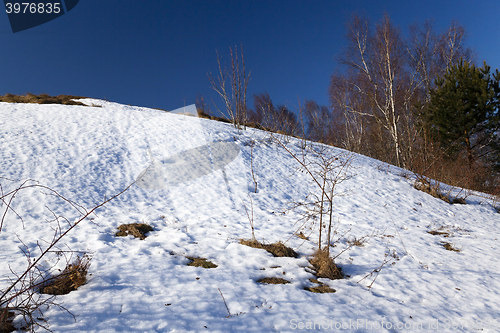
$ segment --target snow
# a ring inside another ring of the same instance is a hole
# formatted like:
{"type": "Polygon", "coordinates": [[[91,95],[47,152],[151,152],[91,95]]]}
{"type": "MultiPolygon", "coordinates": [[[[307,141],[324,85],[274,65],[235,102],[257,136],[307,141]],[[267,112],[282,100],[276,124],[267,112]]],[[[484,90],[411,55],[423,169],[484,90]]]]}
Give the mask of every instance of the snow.
{"type": "MultiPolygon", "coordinates": [[[[347,277],[341,280],[319,279],[337,292],[329,294],[314,294],[303,289],[312,285],[308,259],[317,246],[317,230],[304,229],[311,234],[309,242],[292,235],[298,228],[299,212],[285,210],[289,202],[302,200],[315,186],[305,173],[297,172],[298,163],[270,139],[268,133],[253,129],[236,131],[231,125],[190,116],[92,99],[79,100],[95,107],[0,103],[0,178],[4,194],[27,179],[35,180],[89,209],[122,190],[146,172],[145,181],[137,183],[119,197],[98,210],[92,219],[83,221],[62,240],[61,248],[76,251],[90,251],[93,255],[88,283],[58,299],[77,319],[53,306],[43,313],[53,332],[273,332],[330,331],[367,332],[428,331],[500,332],[500,271],[498,267],[500,218],[487,196],[474,192],[464,205],[451,205],[413,188],[411,177],[403,177],[403,170],[363,156],[355,155],[351,167],[353,177],[338,186],[349,194],[334,198],[337,243],[330,251],[347,277]],[[239,239],[251,237],[250,225],[244,206],[250,208],[252,203],[256,238],[268,242],[285,241],[300,254],[300,258],[277,258],[266,252],[239,244],[239,239]],[[118,225],[137,222],[150,224],[154,229],[145,240],[114,236],[118,225]],[[187,266],[187,256],[204,257],[219,266],[212,269],[187,266]],[[282,277],[292,282],[285,285],[266,285],[255,282],[262,277],[282,277]],[[354,238],[368,237],[363,247],[354,246],[343,252],[354,238]],[[442,242],[449,242],[461,252],[447,251],[442,242]],[[448,231],[450,236],[428,234],[432,230],[448,231]],[[252,176],[251,155],[258,190],[256,194],[252,176]],[[392,260],[377,273],[369,275],[386,260],[392,260]]],[[[25,245],[35,257],[40,254],[36,241],[50,241],[53,235],[54,217],[49,209],[73,222],[79,216],[75,210],[39,189],[28,189],[16,196],[12,204],[25,223],[9,212],[0,234],[0,289],[6,288],[12,270],[20,274],[27,263],[22,251],[25,245]]],[[[301,141],[291,138],[288,147],[295,153],[300,153],[301,141]]],[[[55,256],[42,263],[49,268],[57,262],[55,256]]]]}

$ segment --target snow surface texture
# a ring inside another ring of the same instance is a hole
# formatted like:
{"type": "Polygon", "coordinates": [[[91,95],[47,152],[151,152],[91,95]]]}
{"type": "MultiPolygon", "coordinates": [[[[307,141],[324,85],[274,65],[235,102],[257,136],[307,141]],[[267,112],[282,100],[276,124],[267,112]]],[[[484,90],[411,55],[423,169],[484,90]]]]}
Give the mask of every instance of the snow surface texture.
{"type": "MultiPolygon", "coordinates": [[[[305,290],[314,276],[308,268],[308,258],[317,246],[317,229],[307,241],[292,235],[299,228],[297,212],[284,210],[289,202],[303,199],[315,186],[305,173],[296,172],[297,162],[268,138],[269,134],[256,130],[238,131],[228,124],[155,110],[84,98],[83,103],[103,106],[94,107],[0,103],[0,176],[13,180],[0,179],[4,193],[29,178],[51,187],[67,198],[89,208],[124,189],[150,166],[164,180],[136,184],[115,200],[98,210],[92,221],[84,221],[63,239],[64,248],[94,253],[88,282],[77,290],[57,298],[77,319],[53,307],[44,315],[54,332],[94,331],[100,332],[255,332],[339,331],[360,332],[435,331],[500,331],[500,271],[498,267],[500,216],[485,197],[475,194],[467,198],[467,205],[451,205],[413,188],[412,181],[401,176],[402,170],[363,156],[355,156],[352,166],[353,178],[341,184],[339,190],[348,190],[349,195],[334,198],[337,244],[330,250],[335,256],[349,246],[349,240],[369,236],[363,247],[352,246],[335,260],[348,277],[341,280],[319,280],[337,290],[332,294],[314,294],[305,290]],[[300,258],[277,258],[263,250],[242,246],[237,240],[251,237],[250,225],[242,202],[250,209],[250,196],[253,200],[255,236],[268,242],[285,241],[300,254],[300,258]],[[114,236],[118,225],[137,222],[150,224],[154,229],[145,240],[114,236]],[[187,256],[204,257],[219,266],[212,269],[187,266],[187,256]],[[285,285],[266,285],[255,282],[262,277],[282,277],[292,282],[285,285]],[[381,269],[372,287],[368,288],[376,274],[359,281],[383,263],[387,252],[395,259],[381,269]],[[251,152],[258,190],[255,194],[250,164],[251,152]],[[460,252],[446,251],[441,242],[451,242],[460,252]],[[449,231],[450,237],[428,234],[431,230],[449,231]],[[219,288],[232,315],[228,316],[219,288]],[[221,156],[221,164],[213,163],[214,156],[221,156]]],[[[24,226],[14,214],[9,214],[0,235],[0,289],[5,288],[12,270],[21,273],[26,263],[20,239],[35,256],[39,253],[36,241],[52,239],[53,215],[46,207],[74,222],[78,215],[55,198],[34,189],[17,194],[13,205],[24,220],[24,226]]],[[[300,142],[293,139],[288,146],[296,153],[300,153],[300,142]]],[[[44,262],[49,268],[54,262],[44,262]]]]}

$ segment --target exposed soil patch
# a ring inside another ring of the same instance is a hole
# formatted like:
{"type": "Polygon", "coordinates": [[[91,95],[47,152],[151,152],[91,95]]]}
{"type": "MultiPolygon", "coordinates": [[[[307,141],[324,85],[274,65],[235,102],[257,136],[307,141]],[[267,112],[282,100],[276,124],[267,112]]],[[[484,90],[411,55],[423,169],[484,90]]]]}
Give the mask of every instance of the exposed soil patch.
{"type": "Polygon", "coordinates": [[[67,294],[72,291],[85,284],[87,280],[86,278],[91,258],[87,256],[83,256],[82,258],[78,257],[74,263],[69,265],[57,276],[48,280],[46,284],[39,291],[44,294],[58,295],[62,295],[67,294]]]}
{"type": "Polygon", "coordinates": [[[217,265],[211,262],[204,258],[190,257],[185,257],[192,261],[187,264],[189,266],[200,267],[208,269],[210,268],[214,268],[218,267],[217,265]]]}
{"type": "Polygon", "coordinates": [[[144,240],[147,236],[145,235],[149,232],[154,230],[150,225],[139,223],[133,223],[129,224],[125,224],[121,225],[118,227],[119,231],[114,235],[117,236],[122,237],[126,236],[131,235],[142,240],[144,240]]]}
{"type": "Polygon", "coordinates": [[[257,280],[257,282],[265,284],[287,284],[291,283],[291,282],[282,278],[268,277],[257,280]]]}
{"type": "Polygon", "coordinates": [[[261,243],[256,240],[247,240],[241,239],[240,244],[255,248],[263,249],[267,251],[276,257],[288,257],[297,258],[298,254],[294,250],[280,242],[269,244],[265,244],[261,243]]]}

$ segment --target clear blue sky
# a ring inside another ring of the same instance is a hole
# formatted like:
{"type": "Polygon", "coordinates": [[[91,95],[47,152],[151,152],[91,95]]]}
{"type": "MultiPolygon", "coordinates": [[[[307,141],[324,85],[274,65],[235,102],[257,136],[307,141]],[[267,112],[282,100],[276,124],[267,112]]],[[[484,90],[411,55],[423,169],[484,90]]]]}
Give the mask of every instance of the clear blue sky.
{"type": "Polygon", "coordinates": [[[217,71],[216,50],[227,59],[230,47],[243,44],[247,69],[251,71],[249,94],[268,92],[276,104],[288,104],[292,109],[297,103],[297,97],[316,100],[319,104],[328,104],[327,90],[330,76],[337,66],[335,58],[344,46],[345,22],[353,12],[367,15],[374,22],[379,21],[386,11],[394,23],[405,33],[409,24],[434,19],[436,28],[441,31],[455,19],[464,25],[468,33],[468,44],[476,50],[478,61],[486,60],[492,68],[500,68],[500,0],[472,1],[449,0],[415,1],[372,1],[258,0],[236,1],[202,0],[81,0],[73,10],[53,21],[26,31],[13,34],[6,13],[0,13],[0,94],[48,93],[52,95],[69,94],[103,98],[120,103],[160,108],[171,110],[194,102],[198,92],[208,100],[220,101],[210,88],[206,73],[217,71]]]}

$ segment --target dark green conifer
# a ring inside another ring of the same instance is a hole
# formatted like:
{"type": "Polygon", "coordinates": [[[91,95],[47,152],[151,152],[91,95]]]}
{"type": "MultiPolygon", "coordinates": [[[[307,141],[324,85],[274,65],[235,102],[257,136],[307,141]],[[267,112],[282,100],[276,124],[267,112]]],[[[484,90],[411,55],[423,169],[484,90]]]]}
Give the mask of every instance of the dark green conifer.
{"type": "Polygon", "coordinates": [[[470,169],[479,158],[498,159],[499,136],[500,124],[499,118],[500,96],[500,90],[499,86],[500,74],[497,69],[494,75],[490,75],[490,68],[485,62],[483,68],[476,68],[474,64],[461,60],[460,62],[448,68],[443,76],[436,79],[437,88],[431,91],[431,103],[423,115],[424,120],[430,128],[435,137],[446,150],[450,157],[455,157],[463,152],[467,158],[470,169]]]}

